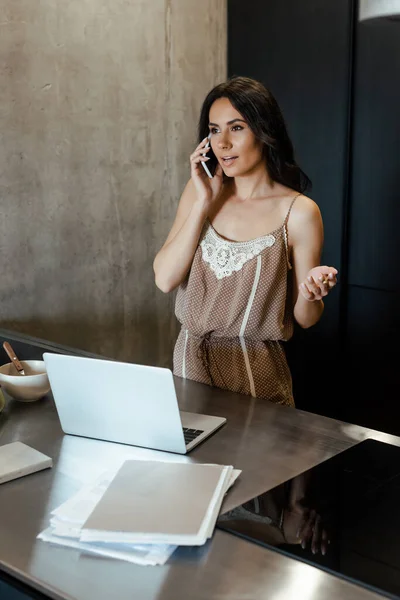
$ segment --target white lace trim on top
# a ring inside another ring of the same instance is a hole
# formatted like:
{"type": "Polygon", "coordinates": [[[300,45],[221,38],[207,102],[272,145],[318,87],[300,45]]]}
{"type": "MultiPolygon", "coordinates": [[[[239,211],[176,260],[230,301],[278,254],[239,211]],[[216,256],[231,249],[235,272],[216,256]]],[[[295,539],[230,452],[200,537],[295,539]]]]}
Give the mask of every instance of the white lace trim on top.
{"type": "Polygon", "coordinates": [[[271,234],[248,241],[244,242],[232,242],[224,239],[217,234],[210,224],[209,224],[200,243],[202,250],[202,257],[205,262],[208,263],[218,279],[230,276],[233,273],[241,270],[244,264],[259,254],[264,249],[273,245],[276,241],[275,236],[271,234]]]}

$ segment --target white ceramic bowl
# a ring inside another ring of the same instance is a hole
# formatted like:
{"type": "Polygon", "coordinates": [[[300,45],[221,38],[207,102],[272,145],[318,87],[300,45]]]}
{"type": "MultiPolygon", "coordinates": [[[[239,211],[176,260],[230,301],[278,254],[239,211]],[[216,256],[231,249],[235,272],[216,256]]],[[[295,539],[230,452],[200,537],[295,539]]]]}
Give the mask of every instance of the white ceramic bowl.
{"type": "Polygon", "coordinates": [[[40,399],[50,391],[50,385],[44,361],[38,360],[29,360],[25,361],[20,361],[25,371],[25,375],[19,375],[13,363],[9,363],[5,364],[0,367],[0,384],[2,388],[8,395],[17,400],[25,402],[31,402],[40,399]]]}

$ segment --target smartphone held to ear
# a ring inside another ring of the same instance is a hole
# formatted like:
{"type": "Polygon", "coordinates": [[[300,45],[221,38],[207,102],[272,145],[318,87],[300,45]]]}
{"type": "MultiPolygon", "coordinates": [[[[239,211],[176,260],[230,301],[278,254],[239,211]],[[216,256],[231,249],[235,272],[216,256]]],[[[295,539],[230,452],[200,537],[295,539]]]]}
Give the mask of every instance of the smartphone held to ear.
{"type": "MultiPolygon", "coordinates": [[[[201,163],[203,167],[209,178],[213,178],[213,176],[210,171],[206,163],[207,162],[201,161],[201,163]]],[[[208,140],[206,145],[205,148],[208,148],[210,145],[210,140],[211,134],[208,135],[208,140]]],[[[206,154],[205,154],[202,156],[206,156],[206,154]]]]}

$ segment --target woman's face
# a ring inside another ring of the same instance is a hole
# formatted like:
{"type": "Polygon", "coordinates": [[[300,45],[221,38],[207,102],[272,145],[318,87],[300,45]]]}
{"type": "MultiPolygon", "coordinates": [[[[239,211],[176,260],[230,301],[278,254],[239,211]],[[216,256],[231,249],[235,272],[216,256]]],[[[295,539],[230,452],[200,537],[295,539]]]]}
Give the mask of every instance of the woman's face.
{"type": "Polygon", "coordinates": [[[210,141],[212,149],[225,174],[229,177],[235,177],[247,175],[254,172],[260,168],[266,168],[262,153],[262,144],[255,136],[247,123],[242,116],[232,105],[228,98],[220,98],[213,103],[209,112],[209,127],[211,134],[211,139],[210,141]]]}

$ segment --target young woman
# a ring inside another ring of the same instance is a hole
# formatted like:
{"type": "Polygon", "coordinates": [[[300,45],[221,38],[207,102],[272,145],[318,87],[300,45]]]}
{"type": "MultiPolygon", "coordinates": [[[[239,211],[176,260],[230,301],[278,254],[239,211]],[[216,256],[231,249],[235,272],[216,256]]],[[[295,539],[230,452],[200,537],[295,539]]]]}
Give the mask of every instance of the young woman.
{"type": "Polygon", "coordinates": [[[280,109],[272,94],[259,82],[245,77],[235,77],[213,88],[204,100],[199,122],[199,144],[190,157],[191,177],[183,192],[171,231],[154,261],[155,283],[165,293],[177,289],[176,315],[182,326],[174,351],[174,373],[182,377],[282,404],[294,405],[291,377],[283,345],[293,334],[294,319],[304,329],[318,322],[323,312],[323,299],[336,284],[337,269],[320,265],[323,242],[323,225],[319,207],[304,192],[311,182],[295,162],[293,147],[280,109]],[[206,164],[213,177],[208,176],[201,162],[206,164]]]}

